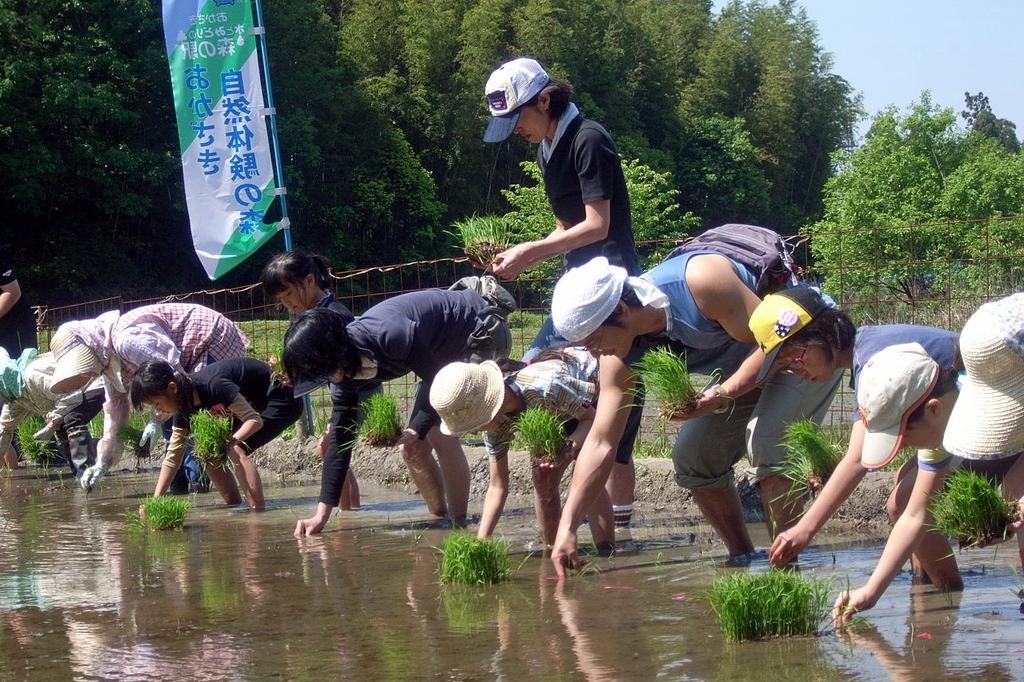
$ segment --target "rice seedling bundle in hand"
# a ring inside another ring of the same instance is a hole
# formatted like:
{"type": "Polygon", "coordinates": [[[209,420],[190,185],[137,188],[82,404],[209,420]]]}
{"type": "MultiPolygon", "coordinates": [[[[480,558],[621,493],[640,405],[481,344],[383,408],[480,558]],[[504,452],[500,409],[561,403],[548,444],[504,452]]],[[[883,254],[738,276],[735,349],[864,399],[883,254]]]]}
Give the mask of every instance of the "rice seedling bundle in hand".
{"type": "Polygon", "coordinates": [[[497,254],[511,247],[513,242],[512,230],[503,218],[495,216],[473,216],[454,224],[462,241],[464,253],[476,264],[486,267],[493,261],[497,254]]]}
{"type": "Polygon", "coordinates": [[[495,583],[506,579],[511,574],[511,565],[509,555],[509,542],[497,539],[479,539],[467,533],[457,532],[447,536],[442,548],[442,560],[440,574],[443,582],[473,584],[495,583]]]}
{"type": "MultiPolygon", "coordinates": [[[[645,353],[640,361],[632,367],[642,379],[646,392],[660,403],[660,417],[668,419],[678,412],[692,410],[696,405],[698,396],[706,389],[698,389],[694,384],[687,366],[685,355],[677,355],[667,348],[656,348],[645,353]]],[[[716,374],[712,381],[718,379],[716,374]]]]}
{"type": "Polygon", "coordinates": [[[997,487],[986,477],[971,471],[959,470],[949,477],[945,488],[937,497],[931,505],[934,527],[942,534],[957,538],[960,548],[989,544],[1007,538],[1007,526],[1015,521],[1019,512],[1016,505],[1003,497],[997,487]]]}
{"type": "Polygon", "coordinates": [[[148,442],[140,446],[140,441],[144,430],[149,421],[148,417],[144,414],[140,412],[132,412],[129,416],[127,423],[119,428],[117,432],[117,437],[124,447],[126,451],[138,458],[146,458],[151,455],[148,442]]]}
{"type": "Polygon", "coordinates": [[[778,637],[816,635],[830,608],[829,596],[830,586],[827,580],[805,578],[791,571],[773,570],[765,574],[732,573],[715,581],[708,598],[727,639],[735,641],[778,637]]]}
{"type": "Polygon", "coordinates": [[[193,445],[193,452],[197,459],[205,466],[221,467],[227,463],[227,443],[232,434],[232,424],[230,418],[216,416],[206,410],[201,410],[193,414],[190,420],[190,430],[194,440],[193,445]]]}
{"type": "Polygon", "coordinates": [[[552,413],[542,408],[532,407],[524,411],[517,419],[517,426],[519,439],[533,459],[556,462],[566,445],[563,427],[564,421],[552,413]]]}
{"type": "Polygon", "coordinates": [[[33,436],[46,425],[46,421],[42,416],[32,415],[21,422],[15,430],[19,445],[19,449],[23,458],[30,462],[47,468],[55,458],[55,453],[51,446],[51,440],[43,441],[36,440],[33,436]]]}
{"type": "Polygon", "coordinates": [[[787,425],[783,445],[787,453],[783,462],[776,470],[791,481],[789,496],[799,499],[817,494],[827,481],[843,458],[844,454],[839,444],[830,439],[821,426],[810,420],[804,419],[787,425]]]}
{"type": "Polygon", "coordinates": [[[374,446],[394,446],[401,432],[401,423],[399,415],[397,402],[393,396],[378,393],[373,395],[362,403],[363,419],[359,429],[359,435],[364,442],[374,446]]]}
{"type": "Polygon", "coordinates": [[[188,501],[177,497],[163,496],[147,499],[140,507],[139,514],[129,514],[129,523],[153,530],[165,530],[182,528],[189,509],[191,505],[188,501]]]}

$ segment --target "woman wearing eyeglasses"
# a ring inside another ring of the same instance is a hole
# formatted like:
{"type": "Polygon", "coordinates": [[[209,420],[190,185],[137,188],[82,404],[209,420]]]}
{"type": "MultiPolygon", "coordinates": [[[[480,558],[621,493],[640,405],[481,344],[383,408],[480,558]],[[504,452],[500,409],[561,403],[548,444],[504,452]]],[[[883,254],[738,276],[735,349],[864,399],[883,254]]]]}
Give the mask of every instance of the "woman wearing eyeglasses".
{"type": "MultiPolygon", "coordinates": [[[[857,327],[843,310],[827,307],[802,307],[787,299],[786,292],[767,296],[751,316],[750,327],[758,343],[766,354],[760,377],[789,373],[811,382],[829,381],[838,370],[850,370],[850,387],[857,391],[863,369],[879,351],[906,344],[918,344],[942,371],[954,377],[962,367],[958,349],[958,334],[944,329],[918,325],[898,324],[857,327]]],[[[776,566],[784,565],[796,558],[861,481],[869,469],[884,466],[864,445],[867,428],[859,418],[853,425],[846,454],[811,506],[795,525],[777,534],[770,550],[769,559],[776,566]]],[[[936,533],[928,533],[914,551],[915,574],[926,574],[935,585],[956,589],[962,586],[955,559],[945,538],[936,533]]],[[[888,514],[895,521],[906,506],[919,466],[945,463],[949,455],[926,449],[908,460],[897,473],[897,483],[887,503],[888,514]]],[[[977,462],[967,466],[996,476],[1001,463],[977,462]]]]}

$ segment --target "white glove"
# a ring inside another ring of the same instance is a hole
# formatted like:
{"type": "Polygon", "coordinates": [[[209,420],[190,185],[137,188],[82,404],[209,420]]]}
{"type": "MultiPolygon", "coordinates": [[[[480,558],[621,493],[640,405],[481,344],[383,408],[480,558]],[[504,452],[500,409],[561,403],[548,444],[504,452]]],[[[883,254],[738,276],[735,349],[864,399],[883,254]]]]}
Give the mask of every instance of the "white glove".
{"type": "Polygon", "coordinates": [[[162,427],[151,420],[145,427],[138,443],[139,447],[149,447],[150,451],[153,451],[159,442],[162,436],[162,427]]]}
{"type": "Polygon", "coordinates": [[[53,437],[54,429],[47,423],[39,430],[33,434],[33,439],[35,440],[47,442],[53,437]]]}
{"type": "Polygon", "coordinates": [[[109,467],[105,464],[96,464],[86,469],[82,474],[80,480],[81,487],[88,493],[100,478],[107,473],[109,467]]]}

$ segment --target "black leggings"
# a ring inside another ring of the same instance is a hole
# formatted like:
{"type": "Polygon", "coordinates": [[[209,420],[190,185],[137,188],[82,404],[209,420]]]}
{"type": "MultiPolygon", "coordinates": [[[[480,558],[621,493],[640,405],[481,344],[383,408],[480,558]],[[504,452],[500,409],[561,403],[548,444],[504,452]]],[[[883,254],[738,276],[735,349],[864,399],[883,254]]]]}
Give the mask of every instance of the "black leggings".
{"type": "Polygon", "coordinates": [[[96,463],[96,447],[88,428],[90,422],[100,412],[105,401],[105,389],[99,388],[84,392],[82,401],[65,414],[62,423],[57,432],[66,459],[72,470],[77,474],[84,468],[96,463]]]}

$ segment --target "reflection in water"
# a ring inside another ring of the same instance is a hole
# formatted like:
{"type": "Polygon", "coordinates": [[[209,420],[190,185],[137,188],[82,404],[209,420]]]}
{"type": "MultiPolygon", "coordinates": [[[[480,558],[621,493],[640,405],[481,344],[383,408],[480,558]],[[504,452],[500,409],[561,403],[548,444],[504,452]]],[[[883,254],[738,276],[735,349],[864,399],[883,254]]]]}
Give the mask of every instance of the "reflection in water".
{"type": "MultiPolygon", "coordinates": [[[[165,679],[187,673],[194,680],[255,678],[403,680],[436,679],[709,679],[956,679],[979,675],[991,679],[1024,679],[1019,650],[1024,654],[1024,630],[1012,592],[1011,557],[967,576],[967,592],[946,596],[899,579],[868,617],[868,628],[839,636],[726,645],[702,596],[722,566],[703,557],[687,530],[650,519],[633,531],[640,552],[594,562],[601,571],[560,583],[552,581],[547,558],[532,555],[511,582],[493,586],[440,586],[437,551],[446,531],[423,528],[424,509],[400,494],[372,491],[382,510],[342,516],[333,532],[297,541],[290,537],[295,507],[280,504],[264,515],[240,514],[203,495],[184,532],[127,533],[123,517],[150,483],[125,478],[87,497],[78,490],[43,491],[29,476],[0,480],[0,674],[24,678],[165,679]]],[[[805,556],[801,563],[806,573],[843,578],[869,571],[879,551],[876,547],[838,547],[805,556]]],[[[526,523],[514,527],[513,547],[530,547],[533,527],[526,523]]],[[[960,562],[969,568],[992,562],[992,553],[966,553],[960,562]]]]}

